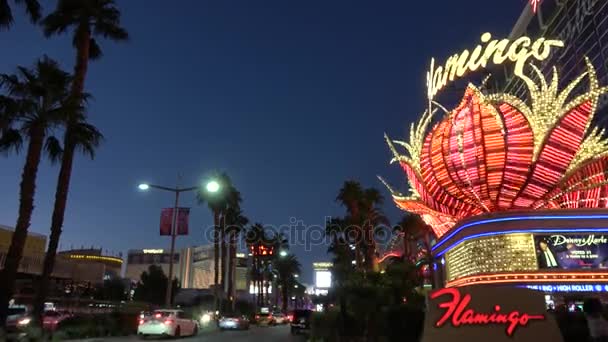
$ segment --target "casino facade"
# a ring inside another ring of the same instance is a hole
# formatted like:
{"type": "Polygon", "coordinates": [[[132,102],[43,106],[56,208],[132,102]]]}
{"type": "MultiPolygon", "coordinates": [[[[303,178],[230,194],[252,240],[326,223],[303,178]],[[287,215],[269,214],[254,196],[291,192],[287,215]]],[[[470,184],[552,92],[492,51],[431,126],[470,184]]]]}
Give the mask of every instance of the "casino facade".
{"type": "Polygon", "coordinates": [[[548,292],[608,292],[608,141],[604,132],[596,126],[594,117],[601,98],[608,89],[599,79],[591,58],[580,57],[586,69],[562,83],[558,68],[539,67],[567,46],[561,41],[540,37],[535,40],[524,36],[512,39],[492,40],[491,34],[483,34],[480,45],[450,58],[437,68],[433,60],[427,77],[429,89],[429,106],[418,123],[411,125],[408,142],[385,137],[393,157],[392,162],[400,165],[407,177],[409,194],[399,193],[387,185],[397,206],[405,211],[420,215],[436,238],[431,252],[435,260],[435,282],[447,287],[496,284],[531,288],[548,292]],[[526,93],[493,92],[482,84],[467,86],[459,104],[449,111],[433,98],[449,82],[477,69],[508,63],[513,63],[515,77],[525,86],[526,93]]]}

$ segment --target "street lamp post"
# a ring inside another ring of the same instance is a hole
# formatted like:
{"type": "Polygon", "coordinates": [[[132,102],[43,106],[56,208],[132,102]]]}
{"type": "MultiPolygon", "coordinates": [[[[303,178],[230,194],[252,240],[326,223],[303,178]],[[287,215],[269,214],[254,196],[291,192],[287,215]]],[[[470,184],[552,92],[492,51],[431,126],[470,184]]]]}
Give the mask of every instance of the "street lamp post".
{"type": "MultiPolygon", "coordinates": [[[[179,195],[183,192],[193,191],[198,189],[201,187],[190,187],[184,188],[176,187],[174,188],[157,185],[143,183],[138,186],[139,190],[145,191],[151,188],[172,192],[175,194],[175,200],[173,210],[171,229],[171,240],[170,251],[169,272],[165,303],[167,307],[171,306],[173,275],[174,254],[175,246],[175,242],[177,234],[177,225],[179,202],[179,195]]],[[[210,192],[218,192],[220,187],[216,181],[210,181],[206,186],[206,190],[210,192]]]]}

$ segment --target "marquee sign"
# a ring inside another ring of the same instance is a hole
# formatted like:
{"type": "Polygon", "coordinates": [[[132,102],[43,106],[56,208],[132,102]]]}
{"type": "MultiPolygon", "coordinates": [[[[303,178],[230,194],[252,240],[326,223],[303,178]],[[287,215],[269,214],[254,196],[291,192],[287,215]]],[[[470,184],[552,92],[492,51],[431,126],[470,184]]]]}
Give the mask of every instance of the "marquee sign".
{"type": "Polygon", "coordinates": [[[488,341],[499,342],[504,341],[523,342],[543,340],[548,341],[562,341],[561,335],[553,317],[546,312],[543,293],[521,288],[505,288],[474,286],[466,288],[443,288],[431,293],[429,297],[428,314],[426,315],[423,342],[456,341],[488,341]]]}
{"type": "Polygon", "coordinates": [[[430,69],[427,73],[427,95],[430,102],[438,92],[447,85],[448,81],[454,81],[457,77],[461,77],[468,72],[473,72],[480,68],[486,68],[490,62],[494,64],[499,65],[509,61],[515,63],[514,74],[519,77],[525,76],[523,70],[525,65],[532,59],[540,61],[547,59],[552,51],[553,47],[564,47],[564,43],[559,40],[555,40],[540,38],[534,41],[528,37],[520,37],[513,41],[508,39],[496,40],[492,40],[492,35],[487,32],[481,35],[481,45],[477,45],[471,52],[464,50],[459,54],[455,54],[449,57],[444,65],[436,67],[434,58],[431,59],[430,69]]]}

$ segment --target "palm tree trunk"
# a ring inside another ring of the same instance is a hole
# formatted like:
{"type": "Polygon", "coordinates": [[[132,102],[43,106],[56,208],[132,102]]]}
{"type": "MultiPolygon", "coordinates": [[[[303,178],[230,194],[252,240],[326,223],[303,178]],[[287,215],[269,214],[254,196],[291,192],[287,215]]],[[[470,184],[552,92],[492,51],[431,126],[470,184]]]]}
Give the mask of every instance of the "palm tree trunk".
{"type": "Polygon", "coordinates": [[[66,134],[65,143],[65,149],[63,153],[61,166],[58,178],[56,189],[54,207],[52,217],[48,250],[45,256],[41,278],[37,295],[34,302],[34,316],[40,323],[44,307],[44,303],[48,294],[51,275],[53,271],[56,255],[61,234],[68,197],[69,188],[75,151],[75,147],[66,134]]]}
{"type": "Polygon", "coordinates": [[[228,296],[230,301],[231,309],[234,309],[234,276],[233,272],[235,267],[236,249],[235,241],[234,232],[230,231],[229,234],[229,242],[230,240],[229,248],[228,271],[228,296]]]}
{"type": "Polygon", "coordinates": [[[214,209],[214,232],[213,236],[214,252],[214,301],[215,311],[219,310],[219,293],[218,289],[219,279],[219,262],[220,254],[219,256],[220,251],[219,242],[219,211],[214,209]]]}
{"type": "Polygon", "coordinates": [[[26,159],[22,172],[20,188],[19,214],[9,249],[7,253],[4,268],[1,273],[0,292],[0,333],[6,325],[6,320],[8,312],[8,304],[13,295],[16,278],[20,262],[21,261],[34,206],[34,200],[37,174],[40,162],[44,139],[44,128],[33,127],[29,137],[30,141],[28,147],[26,159]]]}
{"type": "Polygon", "coordinates": [[[283,283],[282,286],[282,308],[283,312],[287,312],[288,302],[288,288],[286,283],[283,283]]]}
{"type": "Polygon", "coordinates": [[[403,239],[404,255],[404,259],[409,261],[410,260],[411,260],[411,247],[409,242],[408,235],[404,227],[403,234],[403,239]]]}
{"type": "Polygon", "coordinates": [[[220,279],[221,289],[223,296],[221,297],[226,298],[226,268],[228,256],[227,254],[226,233],[225,228],[226,224],[225,219],[226,221],[225,214],[222,216],[220,230],[220,239],[221,257],[220,272],[221,277],[220,279]]]}
{"type": "Polygon", "coordinates": [[[90,52],[90,43],[91,35],[89,25],[88,23],[78,26],[76,33],[76,48],[77,50],[76,61],[74,69],[74,77],[71,94],[75,98],[79,98],[84,90],[84,84],[88,68],[88,64],[90,52]]]}

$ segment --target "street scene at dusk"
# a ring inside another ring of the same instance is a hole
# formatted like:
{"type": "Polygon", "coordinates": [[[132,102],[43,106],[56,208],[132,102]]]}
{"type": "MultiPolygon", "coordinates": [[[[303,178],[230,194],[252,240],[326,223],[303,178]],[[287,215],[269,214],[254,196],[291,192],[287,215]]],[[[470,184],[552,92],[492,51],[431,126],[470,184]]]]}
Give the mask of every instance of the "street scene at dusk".
{"type": "Polygon", "coordinates": [[[0,342],[179,340],[183,341],[454,342],[608,342],[608,0],[321,1],[247,0],[198,1],[120,0],[0,0],[0,37],[3,44],[0,77],[0,342]]]}

